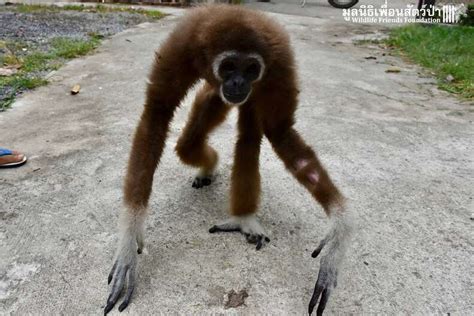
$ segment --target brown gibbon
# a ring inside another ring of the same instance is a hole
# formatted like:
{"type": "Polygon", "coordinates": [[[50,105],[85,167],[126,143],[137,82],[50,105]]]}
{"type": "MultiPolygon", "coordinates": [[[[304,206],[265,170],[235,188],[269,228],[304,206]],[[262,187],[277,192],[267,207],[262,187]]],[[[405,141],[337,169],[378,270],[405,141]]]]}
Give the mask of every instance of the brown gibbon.
{"type": "Polygon", "coordinates": [[[234,163],[231,176],[230,205],[230,219],[209,229],[210,233],[237,231],[245,235],[248,242],[255,244],[257,250],[270,241],[255,215],[258,208],[260,189],[259,156],[262,137],[266,137],[288,170],[312,195],[332,220],[332,227],[311,256],[315,257],[325,247],[314,292],[309,304],[309,315],[319,300],[317,311],[318,315],[322,314],[329,297],[337,282],[338,267],[342,260],[349,240],[351,227],[346,210],[344,198],[333,183],[314,152],[304,141],[294,128],[298,91],[294,57],[287,34],[281,26],[263,14],[237,6],[217,5],[195,8],[184,17],[158,51],[149,78],[144,109],[134,136],[124,188],[124,208],[120,217],[120,237],[116,257],[108,279],[112,286],[104,312],[108,313],[116,303],[122,290],[126,289],[124,299],[119,308],[120,312],[128,306],[135,286],[137,258],[144,248],[144,225],[154,174],[162,154],[173,114],[188,91],[199,80],[204,78],[205,84],[197,94],[186,126],[176,145],[177,156],[186,164],[200,169],[192,185],[196,188],[210,185],[219,155],[207,142],[209,133],[225,119],[228,112],[235,107],[238,111],[238,139],[235,145],[234,163]]]}

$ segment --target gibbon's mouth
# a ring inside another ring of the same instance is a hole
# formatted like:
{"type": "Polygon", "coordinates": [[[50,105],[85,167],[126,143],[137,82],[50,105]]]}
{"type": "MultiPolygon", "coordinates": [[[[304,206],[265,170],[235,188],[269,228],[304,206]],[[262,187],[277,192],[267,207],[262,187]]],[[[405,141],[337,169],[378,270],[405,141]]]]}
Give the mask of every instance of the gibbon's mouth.
{"type": "Polygon", "coordinates": [[[238,94],[233,94],[225,93],[224,91],[223,95],[226,101],[233,104],[240,104],[244,102],[247,98],[249,94],[248,93],[238,94]]]}

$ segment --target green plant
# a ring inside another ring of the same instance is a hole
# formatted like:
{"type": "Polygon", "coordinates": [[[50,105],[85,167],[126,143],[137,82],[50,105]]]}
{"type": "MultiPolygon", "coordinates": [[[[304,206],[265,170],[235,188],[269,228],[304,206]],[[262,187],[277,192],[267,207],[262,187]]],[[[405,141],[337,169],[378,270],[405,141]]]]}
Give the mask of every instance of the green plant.
{"type": "Polygon", "coordinates": [[[397,49],[399,53],[407,57],[411,60],[434,71],[437,77],[440,88],[460,95],[468,99],[474,99],[474,28],[465,26],[420,25],[411,25],[392,30],[390,37],[387,41],[387,44],[397,49]],[[448,77],[453,79],[447,80],[448,77]]]}
{"type": "Polygon", "coordinates": [[[101,36],[94,34],[90,34],[88,39],[84,40],[80,39],[60,38],[54,38],[51,42],[52,49],[48,52],[43,52],[28,50],[25,56],[20,57],[14,53],[22,49],[24,44],[12,42],[7,43],[3,46],[10,47],[8,54],[0,56],[0,61],[5,65],[13,65],[18,66],[20,71],[16,74],[6,77],[0,77],[0,90],[4,91],[4,95],[0,101],[0,111],[7,109],[13,102],[17,94],[22,91],[38,87],[47,84],[47,80],[43,78],[44,71],[49,71],[57,69],[63,64],[65,60],[85,55],[97,47],[100,41],[101,36]]]}
{"type": "Polygon", "coordinates": [[[52,40],[53,54],[59,57],[70,59],[76,57],[85,55],[97,47],[100,41],[97,37],[93,37],[87,40],[76,39],[66,38],[56,38],[52,40]]]}
{"type": "Polygon", "coordinates": [[[466,26],[474,26],[474,4],[468,4],[467,10],[465,14],[461,15],[459,22],[459,24],[466,26]]]}

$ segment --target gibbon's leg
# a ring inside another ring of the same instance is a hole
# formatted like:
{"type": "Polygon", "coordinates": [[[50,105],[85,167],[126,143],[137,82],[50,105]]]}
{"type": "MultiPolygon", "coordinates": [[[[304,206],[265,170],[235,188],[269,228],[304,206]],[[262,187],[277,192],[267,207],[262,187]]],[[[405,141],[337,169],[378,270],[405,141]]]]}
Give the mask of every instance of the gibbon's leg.
{"type": "Polygon", "coordinates": [[[312,255],[313,258],[317,257],[325,245],[327,252],[322,258],[319,272],[313,295],[310,302],[308,310],[309,314],[311,314],[320,296],[322,296],[316,313],[321,316],[332,290],[336,287],[338,266],[344,257],[345,249],[349,241],[351,226],[344,213],[345,209],[344,202],[344,198],[332,182],[327,173],[320,163],[312,149],[305,143],[297,132],[290,126],[284,128],[280,128],[275,132],[266,133],[276,153],[283,161],[286,167],[296,178],[300,183],[304,185],[317,201],[321,204],[325,211],[333,220],[333,226],[312,255]]]}
{"type": "Polygon", "coordinates": [[[255,213],[258,207],[260,191],[259,157],[261,141],[263,133],[258,120],[252,106],[248,104],[240,108],[239,118],[238,122],[239,134],[235,149],[234,160],[234,165],[232,171],[231,179],[230,206],[231,218],[223,223],[213,226],[209,231],[210,233],[221,232],[228,232],[237,231],[243,233],[246,237],[248,242],[256,244],[256,249],[259,250],[265,242],[270,242],[263,229],[257,220],[255,213]]]}
{"type": "Polygon", "coordinates": [[[206,83],[197,95],[186,126],[176,146],[176,151],[183,163],[200,168],[199,172],[195,178],[192,185],[195,188],[200,188],[211,184],[211,178],[218,160],[218,154],[212,147],[207,144],[208,134],[225,119],[230,107],[222,102],[221,98],[216,90],[206,83]]]}
{"type": "Polygon", "coordinates": [[[173,116],[174,111],[189,88],[197,79],[197,74],[190,65],[187,49],[176,46],[172,39],[163,45],[156,57],[148,85],[145,106],[134,137],[124,188],[124,198],[125,206],[119,220],[119,241],[114,264],[108,278],[108,282],[113,284],[104,311],[105,315],[113,308],[125,286],[125,280],[127,280],[127,289],[124,300],[119,307],[119,312],[127,307],[132,296],[135,284],[137,260],[137,253],[142,253],[144,223],[148,201],[152,189],[153,175],[162,154],[167,136],[169,124],[173,116]],[[182,68],[186,68],[186,72],[177,71],[182,68]]]}

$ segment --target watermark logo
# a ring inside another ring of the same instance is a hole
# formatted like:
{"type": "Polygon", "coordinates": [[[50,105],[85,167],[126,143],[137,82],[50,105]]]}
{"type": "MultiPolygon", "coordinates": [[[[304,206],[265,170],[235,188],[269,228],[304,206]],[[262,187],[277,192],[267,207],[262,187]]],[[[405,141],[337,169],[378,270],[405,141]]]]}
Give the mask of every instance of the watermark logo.
{"type": "Polygon", "coordinates": [[[457,23],[459,19],[459,14],[456,12],[460,9],[452,5],[446,5],[442,7],[442,22],[445,23],[457,23]]]}
{"type": "Polygon", "coordinates": [[[349,21],[355,23],[387,23],[391,24],[418,23],[457,23],[465,8],[464,4],[456,5],[444,5],[441,7],[428,7],[424,4],[422,7],[418,8],[411,4],[407,4],[405,8],[389,8],[387,0],[379,8],[376,8],[372,5],[362,5],[358,8],[344,9],[342,13],[345,21],[349,21]]]}

